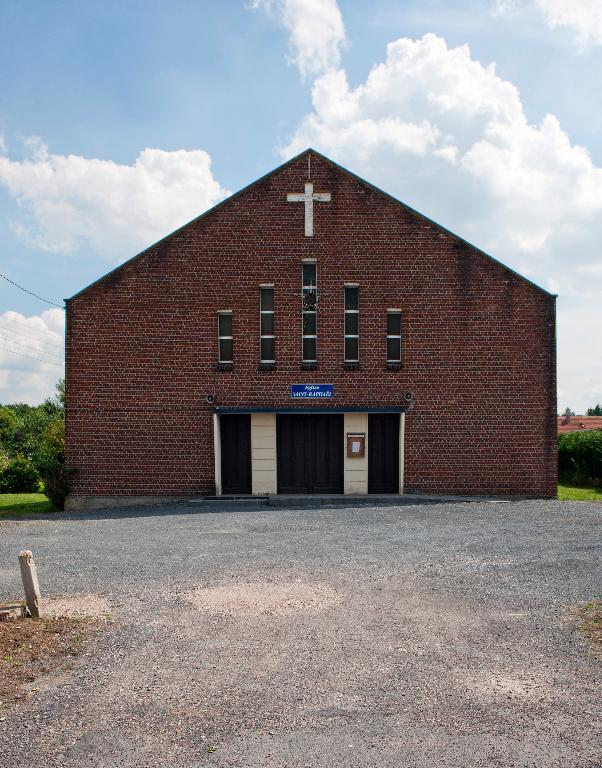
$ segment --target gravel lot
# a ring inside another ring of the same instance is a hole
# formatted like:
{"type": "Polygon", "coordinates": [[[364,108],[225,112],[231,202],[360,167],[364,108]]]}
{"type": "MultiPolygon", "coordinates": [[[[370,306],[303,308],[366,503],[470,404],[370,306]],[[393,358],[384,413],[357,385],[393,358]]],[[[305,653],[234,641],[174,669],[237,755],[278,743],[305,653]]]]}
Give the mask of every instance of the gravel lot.
{"type": "Polygon", "coordinates": [[[0,523],[0,595],[5,598],[21,594],[16,551],[33,549],[44,595],[85,596],[85,605],[110,610],[115,619],[70,671],[50,678],[20,711],[0,723],[0,766],[39,768],[50,766],[281,768],[364,766],[424,768],[483,766],[598,768],[602,765],[602,660],[565,620],[567,606],[602,595],[602,506],[593,504],[530,501],[517,503],[459,503],[288,509],[191,505],[0,523]]]}

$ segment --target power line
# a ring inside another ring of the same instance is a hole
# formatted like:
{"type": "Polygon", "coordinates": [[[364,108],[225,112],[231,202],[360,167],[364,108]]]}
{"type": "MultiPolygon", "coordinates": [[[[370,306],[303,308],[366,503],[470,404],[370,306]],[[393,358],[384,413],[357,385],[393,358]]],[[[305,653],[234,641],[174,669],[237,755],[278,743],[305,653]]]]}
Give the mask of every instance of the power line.
{"type": "Polygon", "coordinates": [[[44,349],[32,349],[28,346],[15,339],[6,338],[0,335],[0,341],[15,345],[20,348],[28,351],[32,351],[38,354],[42,354],[46,357],[57,361],[61,359],[61,357],[58,353],[50,352],[44,349]]]}
{"type": "Polygon", "coordinates": [[[16,345],[20,349],[25,350],[27,353],[32,352],[37,355],[42,354],[44,358],[48,359],[50,361],[59,363],[62,359],[60,355],[54,355],[43,350],[39,349],[31,348],[13,339],[8,339],[0,335],[0,342],[9,344],[9,348],[11,348],[10,345],[16,345]]]}
{"type": "Polygon", "coordinates": [[[1,277],[19,289],[28,294],[38,299],[43,302],[55,307],[62,309],[64,309],[64,307],[40,296],[32,292],[8,278],[5,274],[0,273],[0,277],[1,277]]]}
{"type": "Polygon", "coordinates": [[[48,340],[48,341],[40,339],[19,329],[18,330],[10,327],[0,322],[0,329],[4,329],[5,333],[7,331],[14,334],[27,338],[41,344],[46,344],[56,348],[56,350],[62,353],[63,349],[62,345],[52,341],[48,340]]]}
{"type": "Polygon", "coordinates": [[[38,361],[48,365],[52,365],[56,367],[62,368],[64,366],[57,364],[59,363],[52,362],[48,360],[44,360],[36,357],[7,348],[0,346],[0,350],[1,350],[17,355],[38,361]]]}

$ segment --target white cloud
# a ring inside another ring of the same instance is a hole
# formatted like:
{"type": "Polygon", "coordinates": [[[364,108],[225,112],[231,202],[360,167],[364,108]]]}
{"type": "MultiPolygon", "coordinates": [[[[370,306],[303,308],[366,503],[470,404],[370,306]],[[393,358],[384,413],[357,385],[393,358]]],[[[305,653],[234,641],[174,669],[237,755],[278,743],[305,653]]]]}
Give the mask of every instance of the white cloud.
{"type": "Polygon", "coordinates": [[[543,13],[547,24],[551,28],[567,28],[576,34],[580,46],[586,47],[592,44],[602,45],[602,2],[598,0],[535,0],[536,4],[543,13]]]}
{"type": "Polygon", "coordinates": [[[170,152],[157,149],[144,149],[132,165],[121,165],[112,161],[49,153],[46,146],[38,142],[29,142],[29,156],[23,160],[14,160],[0,151],[0,185],[4,185],[22,209],[23,216],[12,224],[18,236],[33,248],[55,252],[70,252],[84,246],[113,261],[125,259],[198,215],[228,194],[212,176],[210,155],[202,150],[179,150],[170,152]]]}
{"type": "MultiPolygon", "coordinates": [[[[313,111],[304,118],[282,154],[286,157],[312,145],[456,232],[550,290],[561,292],[559,323],[577,323],[577,315],[564,311],[579,302],[600,321],[598,285],[590,278],[599,272],[602,259],[602,169],[595,166],[585,148],[572,144],[556,117],[548,114],[539,125],[528,122],[517,87],[497,76],[494,65],[485,66],[471,57],[468,45],[450,49],[442,38],[430,33],[418,40],[400,39],[388,44],[386,60],[374,66],[363,83],[352,89],[343,70],[327,72],[313,83],[313,111]]],[[[602,338],[588,333],[589,354],[583,362],[583,392],[591,388],[591,359],[602,360],[602,338]]],[[[560,350],[560,371],[568,371],[576,360],[565,343],[560,350]]],[[[569,378],[575,387],[572,402],[579,406],[578,373],[574,371],[569,378]]]]}
{"type": "Polygon", "coordinates": [[[508,16],[513,15],[519,11],[521,1],[524,6],[525,0],[494,0],[492,8],[495,16],[508,16]]]}
{"type": "Polygon", "coordinates": [[[8,311],[0,314],[0,404],[23,402],[34,405],[53,395],[57,381],[64,376],[64,334],[65,312],[60,309],[48,309],[40,314],[28,317],[14,311],[8,311]]]}
{"type": "Polygon", "coordinates": [[[602,2],[598,0],[496,0],[494,7],[494,13],[499,16],[518,16],[522,11],[536,9],[541,13],[547,26],[551,29],[567,29],[573,34],[580,49],[585,50],[592,45],[602,45],[602,2]]]}
{"type": "Polygon", "coordinates": [[[573,145],[554,115],[547,115],[540,125],[529,124],[516,87],[496,74],[494,64],[486,67],[473,59],[467,46],[448,48],[444,40],[430,33],[418,40],[400,39],[388,45],[386,61],[373,67],[364,83],[352,89],[343,70],[327,72],[313,84],[313,112],[305,117],[282,155],[287,156],[313,145],[449,227],[518,268],[528,268],[534,278],[548,287],[554,279],[569,292],[589,288],[578,276],[567,277],[575,267],[600,263],[599,243],[602,238],[602,169],[595,167],[585,148],[573,145]]]}
{"type": "Polygon", "coordinates": [[[577,414],[585,414],[586,409],[602,402],[602,346],[598,329],[602,326],[599,301],[592,300],[561,310],[558,326],[558,411],[562,412],[570,406],[577,414]]]}
{"type": "Polygon", "coordinates": [[[346,38],[342,16],[335,0],[252,0],[251,7],[264,9],[268,11],[276,10],[290,35],[290,61],[297,65],[302,75],[316,75],[340,64],[340,54],[346,38]]]}

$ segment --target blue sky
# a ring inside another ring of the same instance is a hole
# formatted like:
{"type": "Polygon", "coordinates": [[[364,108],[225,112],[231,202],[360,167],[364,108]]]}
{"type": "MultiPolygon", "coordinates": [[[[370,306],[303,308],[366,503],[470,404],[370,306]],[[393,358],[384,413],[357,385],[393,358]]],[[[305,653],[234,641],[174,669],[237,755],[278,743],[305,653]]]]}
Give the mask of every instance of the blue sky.
{"type": "MultiPolygon", "coordinates": [[[[580,412],[602,398],[602,357],[600,295],[602,260],[597,247],[602,233],[602,107],[599,82],[602,71],[602,12],[586,0],[401,1],[269,0],[213,2],[20,2],[0,0],[0,272],[53,302],[67,297],[162,235],[266,172],[306,145],[312,145],[559,294],[559,410],[569,405],[580,412]]],[[[60,372],[61,314],[0,279],[0,402],[38,401],[50,393],[60,372]]]]}

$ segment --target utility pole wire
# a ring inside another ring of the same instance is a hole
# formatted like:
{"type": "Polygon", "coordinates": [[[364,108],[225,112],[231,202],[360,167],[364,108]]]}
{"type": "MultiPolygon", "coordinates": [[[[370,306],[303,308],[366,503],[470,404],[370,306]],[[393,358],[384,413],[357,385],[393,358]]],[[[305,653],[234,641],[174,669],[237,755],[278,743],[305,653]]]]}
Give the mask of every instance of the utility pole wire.
{"type": "Polygon", "coordinates": [[[51,347],[55,347],[57,352],[62,353],[63,347],[57,343],[49,340],[41,339],[31,334],[26,333],[20,329],[12,328],[0,322],[0,331],[8,332],[43,345],[50,345],[51,347]]]}
{"type": "Polygon", "coordinates": [[[0,277],[1,277],[5,280],[24,292],[38,299],[43,302],[60,309],[66,309],[62,306],[44,298],[32,292],[8,278],[5,274],[0,273],[0,277]]]}
{"type": "Polygon", "coordinates": [[[31,348],[33,345],[28,345],[23,343],[19,340],[12,338],[7,338],[2,335],[3,331],[0,331],[0,342],[9,344],[10,345],[14,345],[29,352],[33,352],[38,355],[42,354],[44,357],[52,359],[55,362],[59,362],[63,357],[57,352],[50,352],[42,348],[37,349],[31,348]]]}
{"type": "Polygon", "coordinates": [[[48,360],[44,360],[36,357],[0,346],[0,350],[2,350],[13,354],[22,356],[34,360],[41,362],[48,365],[52,365],[56,367],[62,368],[63,366],[48,360]]]}

